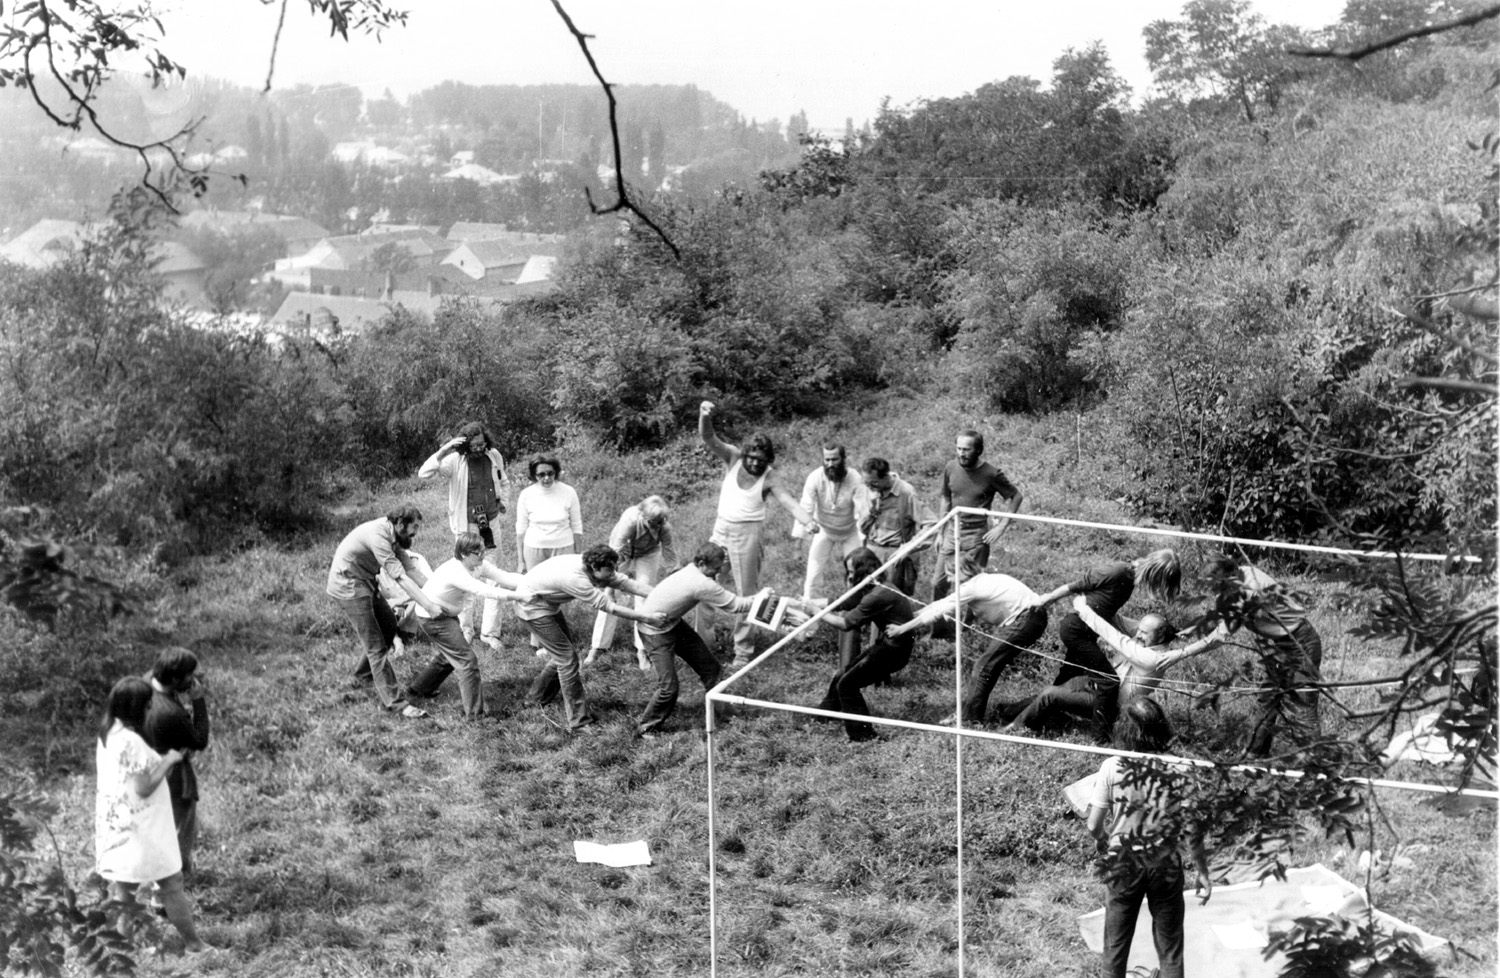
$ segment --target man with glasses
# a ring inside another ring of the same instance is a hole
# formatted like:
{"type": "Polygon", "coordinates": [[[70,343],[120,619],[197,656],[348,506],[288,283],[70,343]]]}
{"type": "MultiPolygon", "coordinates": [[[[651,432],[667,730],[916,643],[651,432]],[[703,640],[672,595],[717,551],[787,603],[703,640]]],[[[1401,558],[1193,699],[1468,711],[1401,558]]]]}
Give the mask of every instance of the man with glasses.
{"type": "MultiPolygon", "coordinates": [[[[661,578],[664,570],[675,569],[677,562],[669,520],[670,508],[660,495],[649,495],[636,505],[626,508],[610,534],[609,544],[619,555],[618,569],[620,573],[643,584],[654,586],[661,578]]],[[[583,665],[591,664],[612,647],[618,618],[600,611],[595,620],[591,648],[583,665]]],[[[633,632],[639,667],[642,671],[650,671],[652,666],[644,648],[639,628],[633,632]]],[[[633,596],[612,590],[610,599],[629,608],[634,606],[633,596]]]]}
{"type": "MultiPolygon", "coordinates": [[[[757,432],[747,439],[743,448],[723,441],[716,434],[713,419],[717,409],[713,402],[704,400],[700,405],[699,434],[706,448],[726,465],[711,542],[717,543],[727,551],[735,592],[740,595],[752,595],[760,591],[760,569],[763,553],[762,533],[766,517],[765,498],[772,497],[810,533],[816,530],[816,522],[773,477],[774,448],[769,436],[757,432]]],[[[734,666],[738,668],[748,663],[754,656],[754,626],[742,616],[738,616],[734,630],[734,666]]],[[[707,641],[706,629],[712,621],[711,613],[700,605],[699,632],[707,641]]]]}

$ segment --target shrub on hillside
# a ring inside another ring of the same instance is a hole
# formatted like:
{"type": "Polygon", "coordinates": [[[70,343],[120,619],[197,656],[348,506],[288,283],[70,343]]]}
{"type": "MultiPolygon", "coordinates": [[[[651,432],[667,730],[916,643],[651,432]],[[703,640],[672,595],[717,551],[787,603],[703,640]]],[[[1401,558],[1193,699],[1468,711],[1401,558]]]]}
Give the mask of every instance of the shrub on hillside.
{"type": "Polygon", "coordinates": [[[329,468],[326,446],[341,426],[340,402],[320,364],[295,347],[274,347],[263,339],[194,328],[163,306],[147,235],[122,213],[121,220],[60,264],[43,272],[0,268],[0,347],[7,359],[8,382],[0,387],[0,501],[43,507],[66,534],[129,544],[175,538],[194,546],[218,543],[252,525],[283,525],[307,518],[317,505],[329,468]]]}
{"type": "Polygon", "coordinates": [[[1125,314],[1132,260],[1129,245],[1103,227],[1084,209],[1037,211],[1012,203],[983,200],[956,214],[950,221],[951,248],[958,256],[959,268],[947,277],[945,307],[960,325],[949,361],[967,391],[997,408],[1010,411],[1042,411],[1089,397],[1097,389],[1088,362],[1077,355],[1079,346],[1087,335],[1115,330],[1125,314]]]}
{"type": "Polygon", "coordinates": [[[350,457],[366,475],[388,477],[410,473],[467,420],[480,420],[492,430],[507,458],[547,443],[551,437],[551,374],[547,362],[552,336],[542,321],[516,306],[493,312],[465,299],[445,301],[430,320],[399,307],[367,332],[343,342],[338,373],[353,427],[350,457]]]}
{"type": "Polygon", "coordinates": [[[660,443],[692,423],[700,397],[731,400],[749,416],[814,410],[851,386],[877,384],[885,369],[880,354],[895,347],[874,340],[871,316],[847,317],[839,249],[810,232],[800,214],[785,211],[764,192],[727,191],[714,201],[661,204],[660,220],[681,252],[680,259],[667,252],[653,233],[634,235],[617,245],[596,245],[571,255],[560,271],[557,291],[546,303],[561,339],[548,353],[558,384],[554,402],[567,419],[603,428],[602,434],[619,447],[660,443]]]}

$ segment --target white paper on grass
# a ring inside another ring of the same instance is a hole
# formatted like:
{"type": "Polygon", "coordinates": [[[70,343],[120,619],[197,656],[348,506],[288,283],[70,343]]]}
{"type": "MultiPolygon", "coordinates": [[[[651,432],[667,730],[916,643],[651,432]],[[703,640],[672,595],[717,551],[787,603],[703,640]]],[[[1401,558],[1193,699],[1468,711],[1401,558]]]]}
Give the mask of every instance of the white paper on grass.
{"type": "Polygon", "coordinates": [[[576,860],[580,863],[597,863],[617,868],[632,866],[650,865],[652,861],[645,840],[614,844],[600,844],[575,839],[574,846],[576,860]]]}

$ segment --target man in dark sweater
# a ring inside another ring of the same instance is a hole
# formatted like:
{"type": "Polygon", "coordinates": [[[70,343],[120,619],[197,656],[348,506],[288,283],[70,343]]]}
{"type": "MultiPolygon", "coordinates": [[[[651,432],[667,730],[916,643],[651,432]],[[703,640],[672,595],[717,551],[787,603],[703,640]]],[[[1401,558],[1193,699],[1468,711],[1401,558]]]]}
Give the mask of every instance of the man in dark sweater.
{"type": "MultiPolygon", "coordinates": [[[[830,682],[826,695],[818,705],[819,709],[858,715],[870,715],[861,689],[885,681],[908,664],[913,648],[913,637],[908,634],[892,636],[890,630],[911,620],[913,613],[909,599],[894,589],[877,581],[869,583],[843,600],[840,612],[827,615],[823,620],[843,632],[850,642],[841,642],[841,667],[830,682]],[[859,638],[866,625],[874,625],[877,631],[875,641],[862,653],[857,649],[859,638]]],[[[874,574],[881,562],[870,549],[862,547],[852,552],[845,561],[847,583],[853,586],[874,574]]],[[[868,741],[877,737],[872,724],[846,719],[846,733],[851,741],[868,741]]]]}
{"type": "Polygon", "coordinates": [[[184,877],[193,872],[192,852],[196,841],[198,786],[191,759],[193,754],[207,748],[210,732],[205,687],[197,675],[198,661],[196,655],[186,648],[172,647],[161,651],[149,676],[154,691],[141,732],[145,741],[153,750],[163,754],[174,749],[182,752],[183,760],[172,768],[167,777],[168,787],[178,839],[184,877]]]}
{"type": "MultiPolygon", "coordinates": [[[[940,494],[941,513],[945,514],[957,507],[991,510],[997,497],[1005,502],[1005,513],[1019,512],[1023,496],[998,468],[980,460],[984,449],[984,438],[976,429],[966,429],[957,435],[955,458],[945,466],[940,494]]],[[[993,526],[989,514],[964,513],[959,516],[956,528],[950,527],[944,530],[933,575],[933,601],[941,600],[952,588],[951,575],[956,551],[970,557],[982,568],[987,564],[991,551],[1010,522],[1004,514],[993,526]]]]}

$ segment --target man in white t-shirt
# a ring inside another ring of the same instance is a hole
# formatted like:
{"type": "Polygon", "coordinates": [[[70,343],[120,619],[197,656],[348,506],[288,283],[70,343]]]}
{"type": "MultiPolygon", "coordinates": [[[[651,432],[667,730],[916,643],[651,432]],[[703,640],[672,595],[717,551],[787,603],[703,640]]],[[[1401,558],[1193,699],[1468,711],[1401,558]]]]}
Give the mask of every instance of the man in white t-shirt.
{"type": "Polygon", "coordinates": [[[749,611],[754,596],[738,596],[722,587],[716,580],[727,558],[724,547],[708,542],[699,548],[691,564],[675,572],[656,585],[640,607],[643,612],[661,614],[664,624],[640,624],[638,629],[657,679],[655,693],[637,722],[637,735],[650,738],[674,713],[679,691],[676,663],[679,659],[697,674],[705,690],[712,688],[720,679],[721,665],[684,618],[702,603],[733,614],[749,611]]]}

